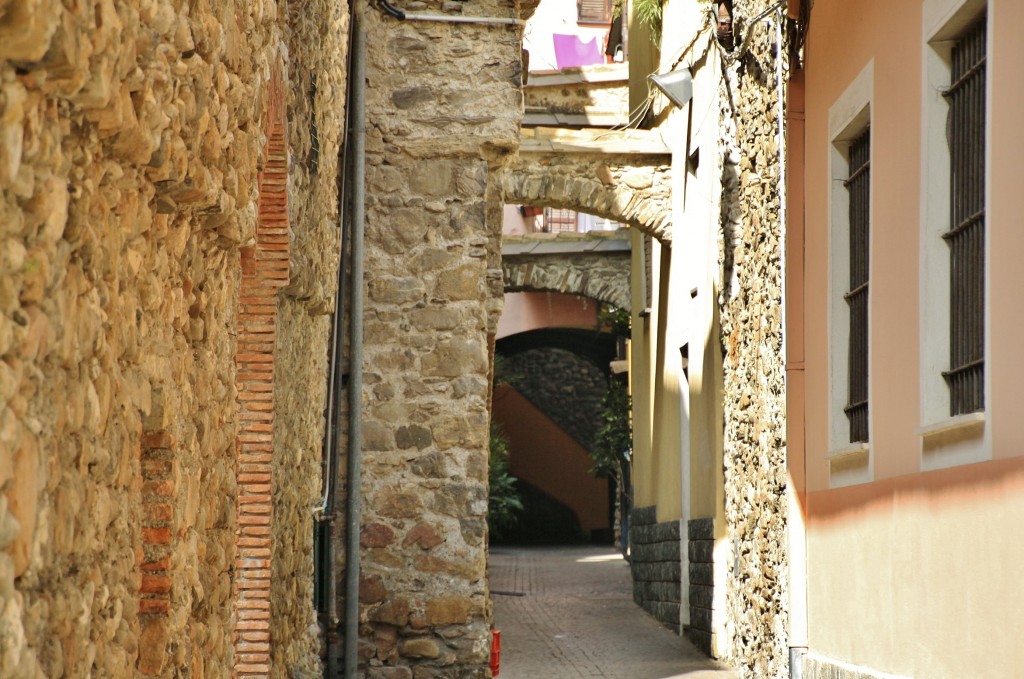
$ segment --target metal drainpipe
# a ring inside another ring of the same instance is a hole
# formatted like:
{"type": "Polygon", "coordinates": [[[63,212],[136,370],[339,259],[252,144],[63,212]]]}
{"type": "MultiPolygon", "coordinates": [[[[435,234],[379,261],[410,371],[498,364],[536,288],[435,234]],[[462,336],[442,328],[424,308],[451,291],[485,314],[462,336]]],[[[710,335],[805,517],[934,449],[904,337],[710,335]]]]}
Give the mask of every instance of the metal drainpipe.
{"type": "MultiPolygon", "coordinates": [[[[334,542],[332,538],[336,517],[334,481],[337,471],[340,408],[336,405],[343,382],[343,365],[340,355],[343,344],[341,334],[344,329],[345,272],[346,236],[343,222],[339,252],[339,278],[334,326],[332,338],[330,391],[328,401],[328,445],[325,449],[326,456],[324,471],[326,481],[322,503],[316,510],[321,512],[317,521],[327,526],[326,530],[319,533],[325,541],[321,553],[321,562],[317,565],[326,591],[324,597],[327,603],[325,630],[327,645],[327,677],[337,677],[338,654],[336,644],[331,643],[331,630],[336,630],[338,623],[337,586],[333,571],[335,556],[334,542]]],[[[340,206],[343,216],[345,204],[343,199],[340,206]]],[[[343,167],[349,162],[346,156],[343,167]]]]}
{"type": "Polygon", "coordinates": [[[356,679],[359,605],[361,499],[361,452],[363,320],[365,200],[365,142],[366,36],[364,22],[364,1],[355,0],[353,14],[353,65],[350,83],[352,88],[351,121],[351,140],[353,152],[352,183],[351,266],[350,353],[348,459],[346,535],[346,564],[344,642],[344,679],[356,679]]]}

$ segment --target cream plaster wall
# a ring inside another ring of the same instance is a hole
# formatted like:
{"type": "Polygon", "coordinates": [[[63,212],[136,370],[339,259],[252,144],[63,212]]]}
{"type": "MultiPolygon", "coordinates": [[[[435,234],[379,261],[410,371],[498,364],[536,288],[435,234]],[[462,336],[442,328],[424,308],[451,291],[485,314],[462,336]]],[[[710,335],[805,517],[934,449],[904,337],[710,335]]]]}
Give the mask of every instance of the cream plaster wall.
{"type": "Polygon", "coordinates": [[[923,6],[936,3],[820,0],[815,3],[806,56],[805,236],[803,269],[789,277],[791,408],[789,435],[791,477],[799,488],[805,472],[807,496],[802,496],[806,521],[808,641],[812,653],[847,663],[899,675],[934,678],[1015,676],[1024,661],[1024,595],[1018,579],[1023,547],[1005,534],[1024,512],[1024,419],[1017,414],[1024,364],[1017,355],[1023,323],[1016,292],[1024,288],[1024,268],[1017,263],[1024,241],[1020,228],[1018,162],[1024,154],[1024,140],[1015,121],[1024,102],[1024,49],[1014,32],[1024,21],[1024,4],[1011,0],[989,0],[989,136],[987,228],[987,406],[981,446],[988,462],[923,472],[920,348],[929,339],[920,333],[922,288],[919,283],[922,209],[922,113],[923,6]],[[871,59],[875,62],[872,98],[871,351],[872,482],[829,491],[828,441],[828,225],[829,164],[828,110],[871,59]],[[792,380],[802,366],[806,380],[792,380]]]}
{"type": "Polygon", "coordinates": [[[1024,81],[1020,75],[1024,64],[1024,44],[1017,33],[1024,23],[1024,3],[1014,0],[998,0],[989,2],[990,26],[992,31],[989,73],[992,101],[989,111],[990,149],[988,215],[991,228],[988,234],[989,277],[988,282],[989,296],[988,357],[991,403],[989,408],[992,425],[992,456],[997,459],[1021,455],[1024,451],[1024,417],[1020,417],[1021,385],[1024,381],[1024,363],[1020,356],[1021,337],[1024,333],[1024,317],[1020,312],[1019,291],[1024,290],[1024,270],[1019,261],[1024,245],[1024,233],[1021,229],[1020,200],[1021,196],[1020,163],[1024,155],[1024,136],[1020,129],[1020,114],[1024,107],[1024,81]]]}
{"type": "Polygon", "coordinates": [[[1024,661],[1024,593],[1019,584],[1020,563],[1024,563],[1024,542],[1008,538],[1007,528],[1017,526],[1024,513],[1024,461],[1018,458],[910,476],[809,495],[808,555],[809,645],[814,654],[897,675],[931,679],[1001,679],[1018,676],[1024,661]]]}

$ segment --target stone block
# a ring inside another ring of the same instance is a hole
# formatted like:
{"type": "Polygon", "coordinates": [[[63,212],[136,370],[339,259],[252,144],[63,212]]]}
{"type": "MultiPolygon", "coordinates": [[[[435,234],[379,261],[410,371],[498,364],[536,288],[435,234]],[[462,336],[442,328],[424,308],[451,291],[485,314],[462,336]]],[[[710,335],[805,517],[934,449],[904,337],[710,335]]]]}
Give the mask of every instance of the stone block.
{"type": "Polygon", "coordinates": [[[713,540],[714,536],[714,522],[713,518],[705,518],[703,519],[693,519],[688,522],[688,535],[690,540],[713,540]]]}
{"type": "Polygon", "coordinates": [[[161,674],[167,661],[167,646],[169,639],[168,621],[163,618],[158,618],[145,623],[139,638],[139,653],[138,668],[140,673],[146,675],[156,675],[161,674]]]}
{"type": "Polygon", "coordinates": [[[694,584],[689,584],[689,600],[691,608],[696,607],[711,609],[713,602],[714,590],[713,586],[694,584]]]}
{"type": "Polygon", "coordinates": [[[367,617],[371,622],[380,623],[384,623],[401,627],[408,623],[411,610],[409,602],[403,599],[392,599],[384,602],[368,611],[367,617]]]}
{"type": "Polygon", "coordinates": [[[395,541],[395,533],[393,529],[386,525],[378,523],[372,523],[363,527],[360,534],[360,546],[368,548],[378,548],[385,547],[391,544],[395,541]]]}
{"type": "Polygon", "coordinates": [[[426,616],[428,624],[433,626],[454,625],[464,624],[468,621],[471,613],[475,608],[473,600],[467,597],[446,596],[437,598],[427,602],[426,611],[426,616]]]}
{"type": "Polygon", "coordinates": [[[395,432],[395,440],[398,447],[402,449],[408,449],[413,448],[421,450],[432,444],[433,440],[429,429],[418,425],[411,425],[398,428],[395,432]]]}
{"type": "Polygon", "coordinates": [[[422,549],[427,550],[443,543],[444,539],[435,527],[425,523],[418,523],[408,532],[403,540],[403,546],[407,546],[416,545],[422,549]]]}
{"type": "Polygon", "coordinates": [[[483,342],[476,339],[453,338],[438,343],[435,349],[430,353],[422,357],[421,362],[423,374],[428,376],[449,377],[457,377],[464,374],[483,373],[487,371],[487,355],[483,342]]]}
{"type": "Polygon", "coordinates": [[[691,584],[706,585],[713,585],[713,563],[690,563],[689,568],[690,580],[691,584]]]}
{"type": "Polygon", "coordinates": [[[395,667],[371,667],[367,668],[366,675],[367,679],[413,679],[413,672],[410,667],[400,666],[395,667]]]}
{"type": "Polygon", "coordinates": [[[691,563],[713,563],[714,540],[691,540],[688,545],[688,556],[691,563]]]}
{"type": "Polygon", "coordinates": [[[434,659],[440,657],[441,653],[440,648],[437,641],[431,638],[414,638],[401,641],[399,649],[400,654],[404,657],[416,659],[434,659]]]}

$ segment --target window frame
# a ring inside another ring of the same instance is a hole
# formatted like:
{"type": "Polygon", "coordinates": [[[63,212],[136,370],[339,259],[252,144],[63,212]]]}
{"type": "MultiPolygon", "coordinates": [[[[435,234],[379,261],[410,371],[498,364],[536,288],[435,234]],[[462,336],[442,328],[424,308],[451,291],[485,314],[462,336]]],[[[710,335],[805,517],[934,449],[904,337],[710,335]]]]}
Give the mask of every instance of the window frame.
{"type": "MultiPolygon", "coordinates": [[[[992,44],[992,3],[985,0],[924,0],[922,7],[922,123],[920,265],[920,394],[921,471],[926,471],[991,459],[991,432],[988,409],[952,416],[950,390],[943,375],[950,367],[951,311],[950,248],[942,236],[950,230],[951,156],[947,135],[949,104],[943,95],[950,86],[952,49],[961,36],[983,13],[987,13],[986,60],[991,64],[992,44]]],[[[991,70],[986,68],[985,97],[985,174],[991,178],[991,70]]],[[[986,238],[984,284],[984,356],[990,356],[990,257],[986,238]]],[[[984,373],[984,403],[991,403],[989,370],[984,373]]],[[[984,201],[986,212],[991,203],[990,182],[986,180],[984,201]]]]}
{"type": "Polygon", "coordinates": [[[577,0],[577,23],[606,26],[611,24],[614,8],[614,4],[612,0],[577,0]],[[602,11],[599,13],[593,9],[600,4],[602,11]]]}
{"type": "Polygon", "coordinates": [[[950,392],[950,415],[954,417],[984,410],[985,353],[984,348],[984,275],[986,265],[984,247],[987,217],[984,191],[988,181],[985,169],[985,96],[978,101],[972,87],[976,85],[978,76],[985,78],[987,74],[987,14],[974,19],[959,36],[952,46],[952,61],[956,62],[957,50],[966,43],[969,51],[976,52],[979,28],[983,43],[980,57],[961,71],[951,73],[951,84],[943,94],[949,108],[947,129],[951,160],[950,210],[949,229],[942,237],[950,248],[950,367],[943,374],[950,392]],[[981,184],[979,193],[976,138],[978,121],[974,114],[979,103],[981,107],[981,184]],[[972,309],[971,302],[979,291],[981,309],[972,309]],[[958,263],[975,266],[965,273],[958,263]],[[980,385],[974,376],[980,371],[980,385]],[[980,319],[975,316],[980,311],[980,319]]]}
{"type": "Polygon", "coordinates": [[[861,130],[854,139],[844,143],[847,163],[847,179],[843,182],[849,205],[847,227],[850,244],[848,251],[849,286],[844,298],[847,302],[849,317],[848,348],[847,405],[843,408],[849,423],[849,443],[867,443],[870,439],[870,405],[869,394],[870,374],[868,356],[870,341],[870,304],[871,200],[871,129],[869,124],[861,130]],[[866,146],[866,158],[862,152],[861,145],[866,146]],[[862,308],[858,308],[858,302],[862,299],[862,308]],[[863,425],[859,423],[863,411],[863,425]],[[863,243],[855,242],[862,237],[863,243]],[[863,203],[858,194],[863,194],[863,203]]]}
{"type": "MultiPolygon", "coordinates": [[[[829,388],[829,451],[825,454],[829,465],[829,485],[833,488],[869,482],[873,479],[873,461],[871,453],[872,421],[869,407],[867,441],[851,442],[850,422],[845,409],[849,401],[851,309],[845,297],[850,288],[851,245],[850,240],[850,195],[845,183],[850,177],[850,145],[863,133],[872,128],[872,106],[874,83],[874,60],[870,60],[829,109],[829,185],[828,189],[829,209],[829,290],[828,294],[829,388]]],[[[871,281],[871,236],[874,206],[873,174],[869,174],[868,205],[868,280],[871,281]]],[[[870,334],[867,346],[867,402],[872,403],[871,357],[870,334]]],[[[868,329],[870,328],[871,298],[869,294],[867,304],[868,329]]],[[[869,149],[869,162],[874,158],[874,146],[869,149]]]]}

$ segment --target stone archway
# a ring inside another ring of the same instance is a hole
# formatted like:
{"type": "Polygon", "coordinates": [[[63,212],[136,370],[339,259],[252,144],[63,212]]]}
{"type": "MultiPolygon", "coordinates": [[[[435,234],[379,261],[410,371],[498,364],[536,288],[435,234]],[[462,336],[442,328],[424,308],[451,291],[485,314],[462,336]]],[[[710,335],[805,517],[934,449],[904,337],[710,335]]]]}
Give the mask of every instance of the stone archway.
{"type": "Polygon", "coordinates": [[[505,292],[551,292],[566,293],[591,298],[627,311],[631,309],[630,290],[630,254],[628,247],[622,250],[598,253],[530,254],[503,253],[502,268],[505,292]]]}
{"type": "Polygon", "coordinates": [[[671,152],[659,139],[637,130],[632,130],[630,136],[601,130],[567,132],[534,129],[532,137],[524,137],[518,160],[503,170],[499,177],[502,199],[507,204],[523,204],[574,210],[614,220],[638,229],[667,244],[671,241],[671,152]]]}

